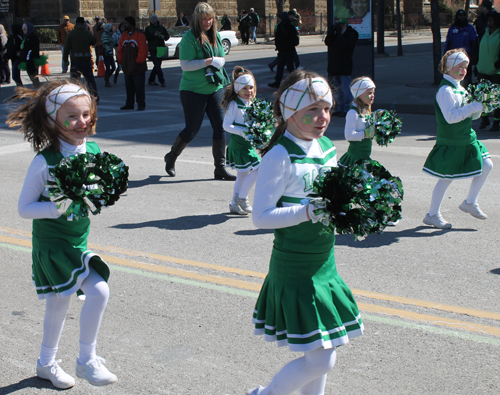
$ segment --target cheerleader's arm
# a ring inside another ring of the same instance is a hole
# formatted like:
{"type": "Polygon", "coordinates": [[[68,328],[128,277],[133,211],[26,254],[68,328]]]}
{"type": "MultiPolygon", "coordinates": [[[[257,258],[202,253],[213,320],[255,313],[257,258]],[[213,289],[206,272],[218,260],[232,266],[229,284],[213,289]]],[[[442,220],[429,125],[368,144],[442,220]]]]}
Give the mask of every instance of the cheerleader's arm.
{"type": "Polygon", "coordinates": [[[236,118],[236,111],[239,111],[237,105],[233,100],[228,106],[224,118],[223,123],[223,127],[227,132],[238,135],[245,138],[244,128],[233,124],[236,118]]]}
{"type": "Polygon", "coordinates": [[[48,177],[48,167],[45,159],[42,155],[38,155],[33,160],[28,170],[18,202],[18,213],[22,218],[29,219],[57,218],[61,215],[57,210],[56,203],[49,201],[39,201],[41,195],[43,194],[47,196],[45,189],[48,177]]]}
{"type": "Polygon", "coordinates": [[[365,134],[364,129],[361,131],[356,130],[356,126],[360,117],[356,110],[350,109],[346,116],[345,130],[344,131],[345,139],[349,141],[360,141],[365,138],[365,134]]]}
{"type": "Polygon", "coordinates": [[[481,113],[482,109],[482,104],[475,101],[462,107],[461,108],[461,103],[451,87],[447,86],[442,86],[439,90],[436,96],[436,100],[447,123],[452,124],[460,122],[470,117],[473,117],[475,113],[481,113]]]}
{"type": "Polygon", "coordinates": [[[284,192],[290,177],[291,163],[287,152],[283,146],[275,146],[264,156],[260,165],[256,184],[252,218],[254,225],[259,228],[266,229],[275,229],[293,226],[309,220],[308,215],[308,209],[309,205],[301,205],[286,207],[277,207],[278,202],[284,192]]]}

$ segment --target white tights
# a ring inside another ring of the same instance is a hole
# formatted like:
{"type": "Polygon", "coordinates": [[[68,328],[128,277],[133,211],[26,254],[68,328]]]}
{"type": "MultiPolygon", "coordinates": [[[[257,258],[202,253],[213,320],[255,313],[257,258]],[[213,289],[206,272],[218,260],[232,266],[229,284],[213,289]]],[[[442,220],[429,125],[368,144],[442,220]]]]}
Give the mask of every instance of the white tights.
{"type": "Polygon", "coordinates": [[[261,391],[258,395],[288,395],[298,390],[300,395],[323,395],[326,383],[327,373],[332,369],[335,364],[336,358],[336,352],[335,348],[328,349],[318,348],[311,351],[305,352],[303,356],[292,361],[286,365],[275,375],[270,384],[261,391]]]}
{"type": "MultiPolygon", "coordinates": [[[[81,289],[84,293],[86,297],[80,316],[80,349],[78,360],[81,364],[96,356],[96,341],[103,314],[109,298],[109,289],[108,285],[98,273],[91,267],[90,272],[81,285],[81,289]]],[[[54,361],[69,305],[71,295],[63,298],[57,297],[51,297],[46,299],[46,309],[43,327],[43,338],[40,356],[40,364],[44,366],[54,361]]]]}
{"type": "MultiPolygon", "coordinates": [[[[472,180],[469,192],[466,200],[468,204],[475,203],[477,202],[478,196],[490,173],[493,167],[493,163],[490,158],[488,158],[483,160],[483,167],[481,175],[476,176],[472,180]]],[[[448,179],[439,179],[433,191],[430,209],[429,210],[429,216],[433,216],[439,213],[442,201],[443,201],[445,193],[452,181],[448,179]]]]}
{"type": "Polygon", "coordinates": [[[240,199],[246,199],[248,196],[251,189],[255,183],[257,178],[258,169],[244,172],[242,171],[237,171],[237,178],[234,185],[234,191],[232,200],[231,205],[235,204],[234,198],[237,193],[240,199]]]}

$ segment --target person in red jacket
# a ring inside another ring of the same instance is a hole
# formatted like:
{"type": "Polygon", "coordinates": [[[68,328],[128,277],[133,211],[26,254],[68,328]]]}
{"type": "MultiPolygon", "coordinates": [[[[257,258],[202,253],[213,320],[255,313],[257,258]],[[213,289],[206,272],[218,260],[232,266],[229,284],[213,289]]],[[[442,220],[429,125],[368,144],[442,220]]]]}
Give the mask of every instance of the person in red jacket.
{"type": "Polygon", "coordinates": [[[129,16],[124,18],[123,26],[125,30],[121,36],[117,52],[117,59],[121,66],[125,77],[126,95],[126,102],[124,106],[119,109],[124,110],[134,110],[134,99],[137,101],[138,111],[144,111],[146,106],[145,97],[145,78],[147,67],[146,63],[148,52],[148,47],[145,35],[142,30],[136,29],[135,17],[129,16]]]}

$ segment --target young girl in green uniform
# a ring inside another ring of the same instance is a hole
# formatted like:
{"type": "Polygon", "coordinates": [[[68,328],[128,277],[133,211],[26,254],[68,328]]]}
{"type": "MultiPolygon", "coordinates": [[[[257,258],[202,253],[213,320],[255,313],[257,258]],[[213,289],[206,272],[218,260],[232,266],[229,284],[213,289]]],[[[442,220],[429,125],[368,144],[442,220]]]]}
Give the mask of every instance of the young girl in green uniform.
{"type": "Polygon", "coordinates": [[[50,380],[56,388],[71,388],[75,383],[74,378],[62,370],[55,358],[70,301],[70,296],[80,290],[86,296],[80,319],[80,331],[79,354],[76,365],[76,376],[85,379],[91,384],[100,386],[117,382],[117,377],[104,366],[104,359],[96,355],[96,340],[103,314],[109,298],[108,278],[110,273],[107,264],[97,255],[86,249],[90,222],[88,216],[70,222],[64,214],[64,207],[51,201],[46,190],[47,181],[55,181],[48,171],[66,157],[87,152],[97,154],[100,150],[96,143],[86,141],[87,136],[95,134],[95,126],[97,118],[95,101],[83,86],[59,81],[53,81],[45,84],[36,91],[25,88],[17,88],[17,98],[29,100],[9,115],[7,123],[12,127],[18,127],[37,153],[28,170],[19,200],[18,210],[21,217],[33,220],[32,257],[32,277],[39,299],[46,299],[46,309],[43,327],[43,337],[40,356],[37,362],[36,372],[40,378],[50,380]]]}
{"type": "Polygon", "coordinates": [[[344,132],[345,137],[349,142],[348,151],[340,158],[339,163],[344,166],[352,166],[356,160],[370,160],[372,145],[373,134],[366,128],[365,116],[371,114],[371,106],[373,103],[375,95],[375,85],[371,79],[367,77],[359,77],[352,82],[350,88],[354,99],[350,109],[346,116],[346,122],[344,132]]]}
{"type": "Polygon", "coordinates": [[[330,139],[324,136],[330,121],[330,110],[333,104],[332,95],[327,81],[315,73],[303,70],[295,70],[281,85],[274,103],[275,116],[280,120],[269,146],[264,150],[257,180],[254,202],[253,222],[258,228],[275,229],[274,245],[268,273],[255,306],[253,320],[256,335],[265,335],[266,341],[277,341],[278,346],[288,346],[291,351],[304,352],[303,356],[290,362],[281,369],[266,387],[260,386],[249,391],[250,395],[290,394],[297,390],[302,394],[324,394],[327,374],[334,366],[336,357],[336,347],[347,343],[351,338],[362,335],[363,325],[356,303],[350,290],[337,272],[334,257],[334,234],[319,235],[323,227],[312,205],[308,203],[307,195],[312,192],[313,179],[325,168],[336,166],[336,149],[330,139]]]}
{"type": "Polygon", "coordinates": [[[438,128],[436,143],[428,156],[423,168],[424,172],[439,179],[433,191],[430,209],[423,220],[425,224],[441,229],[451,229],[452,225],[441,216],[440,207],[447,189],[453,180],[459,179],[472,178],[470,189],[467,197],[458,207],[463,211],[479,219],[486,219],[487,215],[480,209],[477,202],[478,196],[492,169],[493,165],[486,147],[477,139],[475,131],[471,128],[472,119],[478,119],[482,112],[482,104],[475,101],[464,106],[465,89],[460,85],[466,74],[469,61],[467,55],[460,49],[446,51],[439,65],[440,70],[443,74],[443,78],[435,100],[435,108],[438,128]]]}
{"type": "Polygon", "coordinates": [[[226,157],[226,164],[237,171],[237,176],[234,188],[233,197],[229,207],[232,214],[246,215],[252,212],[252,207],[248,200],[248,195],[257,178],[257,169],[260,163],[260,157],[253,146],[246,140],[246,136],[244,132],[247,127],[244,118],[246,109],[250,106],[256,95],[256,83],[253,74],[248,70],[244,69],[240,66],[235,66],[232,76],[232,83],[226,88],[222,102],[222,105],[225,110],[225,115],[223,123],[224,130],[231,133],[231,138],[227,148],[226,157]]]}

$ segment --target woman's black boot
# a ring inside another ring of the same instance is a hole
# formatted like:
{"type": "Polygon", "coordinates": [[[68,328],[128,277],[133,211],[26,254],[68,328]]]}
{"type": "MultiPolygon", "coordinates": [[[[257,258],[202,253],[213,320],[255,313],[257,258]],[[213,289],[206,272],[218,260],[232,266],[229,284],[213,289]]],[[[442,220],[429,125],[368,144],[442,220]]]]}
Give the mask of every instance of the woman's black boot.
{"type": "Polygon", "coordinates": [[[481,125],[480,123],[479,129],[485,129],[489,124],[490,126],[490,120],[489,122],[488,116],[481,116],[481,125]]]}
{"type": "Polygon", "coordinates": [[[226,159],[225,160],[226,143],[225,139],[220,139],[218,140],[212,140],[213,143],[212,148],[215,168],[214,173],[214,178],[220,180],[236,181],[236,177],[226,171],[225,167],[226,159]]]}
{"type": "Polygon", "coordinates": [[[174,177],[176,176],[175,169],[175,163],[177,158],[187,146],[188,144],[183,141],[179,135],[173,144],[170,152],[166,154],[164,158],[165,163],[165,170],[169,176],[174,177]]]}

